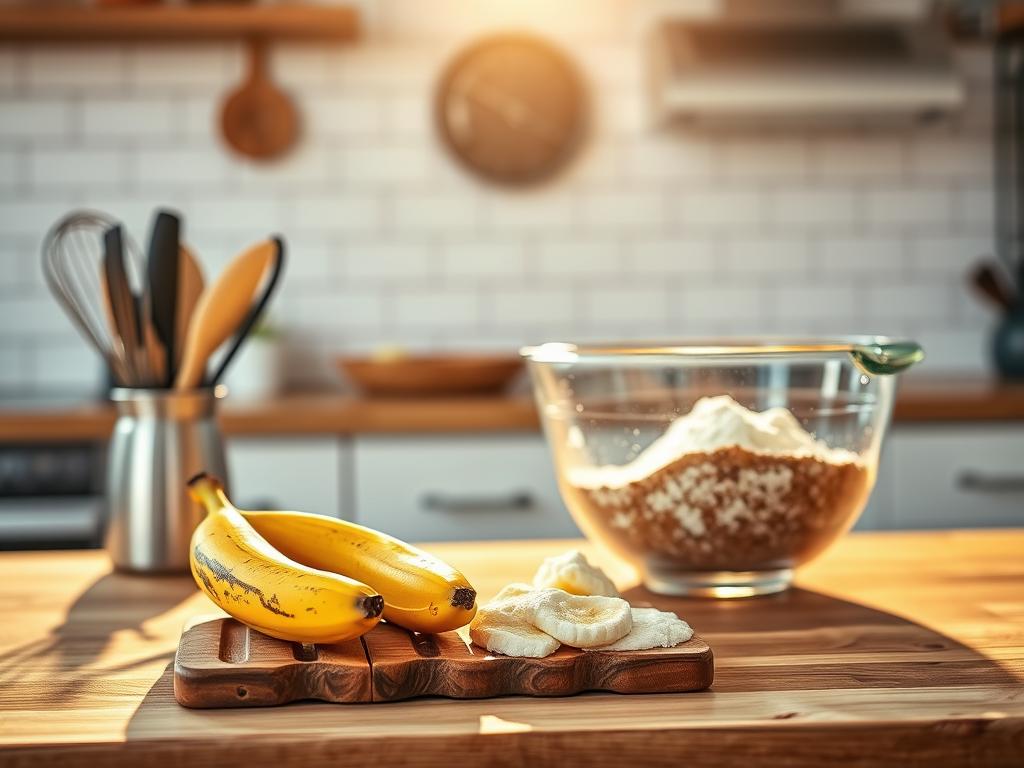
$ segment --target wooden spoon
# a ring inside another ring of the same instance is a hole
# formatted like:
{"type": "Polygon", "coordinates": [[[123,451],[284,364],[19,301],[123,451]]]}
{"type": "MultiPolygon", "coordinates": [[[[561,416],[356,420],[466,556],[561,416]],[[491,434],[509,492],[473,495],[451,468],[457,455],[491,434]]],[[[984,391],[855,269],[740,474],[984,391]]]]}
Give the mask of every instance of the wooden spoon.
{"type": "Polygon", "coordinates": [[[247,316],[254,298],[277,252],[276,243],[268,240],[251,247],[235,258],[200,296],[189,324],[182,361],[175,380],[175,387],[180,390],[196,388],[202,383],[208,358],[239,326],[247,316]]]}
{"type": "MultiPolygon", "coordinates": [[[[184,340],[188,332],[188,327],[196,305],[203,291],[205,283],[201,269],[193,251],[185,244],[181,244],[179,251],[178,294],[176,309],[175,337],[180,340],[184,340]]],[[[184,353],[184,344],[180,342],[175,351],[175,370],[179,369],[184,353]]]]}
{"type": "Polygon", "coordinates": [[[224,138],[231,147],[241,154],[259,160],[268,160],[278,157],[291,148],[298,138],[299,124],[297,111],[291,99],[273,83],[268,74],[266,43],[261,40],[251,40],[249,46],[249,74],[242,86],[227,98],[222,111],[221,126],[224,138]]]}

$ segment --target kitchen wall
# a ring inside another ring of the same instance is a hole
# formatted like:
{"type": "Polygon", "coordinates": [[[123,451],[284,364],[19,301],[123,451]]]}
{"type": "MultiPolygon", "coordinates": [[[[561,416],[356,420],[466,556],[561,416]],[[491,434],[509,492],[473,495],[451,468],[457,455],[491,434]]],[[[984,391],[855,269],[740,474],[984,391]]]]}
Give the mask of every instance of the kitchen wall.
{"type": "Polygon", "coordinates": [[[287,234],[292,258],[273,316],[291,339],[290,378],[297,384],[334,383],[333,355],[393,342],[413,347],[509,347],[540,339],[750,333],[880,332],[918,336],[929,348],[931,369],[982,369],[991,317],[965,292],[963,274],[973,257],[992,251],[991,52],[978,47],[957,54],[970,96],[965,114],[949,123],[887,131],[707,133],[657,130],[649,124],[643,93],[642,0],[431,0],[364,0],[367,34],[357,46],[279,45],[274,50],[273,72],[300,105],[304,121],[302,146],[285,161],[263,166],[233,158],[217,138],[217,105],[245,70],[241,44],[7,47],[0,49],[0,388],[88,386],[98,378],[96,363],[41,284],[38,250],[45,229],[68,208],[87,204],[122,217],[142,240],[155,205],[177,205],[187,216],[187,237],[213,269],[250,241],[276,230],[287,234]],[[459,45],[487,29],[532,27],[561,42],[579,63],[591,88],[594,115],[590,139],[573,168],[536,192],[512,192],[488,187],[460,171],[440,147],[430,124],[432,88],[440,68],[459,45]]]}

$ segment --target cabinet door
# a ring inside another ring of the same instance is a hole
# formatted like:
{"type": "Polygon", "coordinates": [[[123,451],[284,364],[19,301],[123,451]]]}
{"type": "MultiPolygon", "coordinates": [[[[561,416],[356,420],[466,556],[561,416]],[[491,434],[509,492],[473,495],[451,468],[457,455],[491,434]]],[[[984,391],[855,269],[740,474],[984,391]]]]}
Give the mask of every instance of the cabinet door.
{"type": "Polygon", "coordinates": [[[236,438],[228,441],[227,452],[231,488],[235,502],[244,509],[286,509],[343,517],[343,479],[347,474],[348,454],[346,444],[336,438],[258,438],[236,438]]]}
{"type": "Polygon", "coordinates": [[[354,456],[357,521],[404,539],[419,541],[567,537],[580,535],[560,499],[547,446],[541,436],[499,435],[484,437],[442,437],[360,438],[355,441],[354,456]]]}
{"type": "Polygon", "coordinates": [[[893,498],[889,528],[936,528],[1024,526],[1024,430],[1019,426],[964,426],[904,427],[894,430],[888,450],[891,455],[893,498]]]}

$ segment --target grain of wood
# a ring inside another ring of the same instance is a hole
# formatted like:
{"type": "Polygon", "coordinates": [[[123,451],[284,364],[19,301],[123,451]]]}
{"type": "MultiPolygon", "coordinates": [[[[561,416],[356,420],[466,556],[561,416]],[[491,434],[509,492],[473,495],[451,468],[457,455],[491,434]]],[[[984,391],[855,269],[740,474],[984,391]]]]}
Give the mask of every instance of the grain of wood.
{"type": "MultiPolygon", "coordinates": [[[[1024,531],[850,535],[799,575],[800,589],[774,597],[727,603],[686,600],[658,602],[679,611],[715,649],[718,670],[712,690],[698,693],[627,696],[596,693],[561,699],[508,698],[464,701],[425,698],[372,707],[306,703],[271,709],[188,710],[174,702],[170,666],[182,625],[193,616],[211,612],[211,604],[185,579],[150,579],[111,574],[101,553],[0,554],[0,608],[8,619],[0,627],[0,761],[6,765],[165,765],[184,760],[197,767],[244,761],[247,766],[339,766],[368,764],[447,765],[458,761],[617,766],[636,760],[651,765],[719,766],[724,764],[818,766],[826,764],[1020,765],[1024,747],[1024,531]]],[[[433,544],[426,548],[461,568],[486,601],[505,583],[530,575],[544,558],[581,544],[571,541],[433,544]]],[[[605,566],[620,587],[629,587],[632,577],[628,570],[584,545],[584,552],[605,566]]],[[[644,591],[626,589],[631,600],[654,599],[644,591]]]]}

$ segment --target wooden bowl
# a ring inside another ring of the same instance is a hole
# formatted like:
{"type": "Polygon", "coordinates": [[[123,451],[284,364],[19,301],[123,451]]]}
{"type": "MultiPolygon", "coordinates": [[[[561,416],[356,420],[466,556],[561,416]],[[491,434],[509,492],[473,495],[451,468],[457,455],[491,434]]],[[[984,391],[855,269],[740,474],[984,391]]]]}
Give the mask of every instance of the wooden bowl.
{"type": "Polygon", "coordinates": [[[338,359],[340,370],[365,394],[379,396],[435,396],[497,393],[505,389],[522,368],[523,364],[520,358],[507,355],[404,355],[393,358],[349,357],[338,359]]]}

